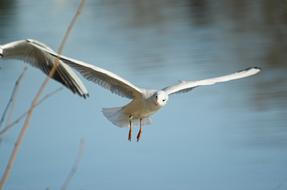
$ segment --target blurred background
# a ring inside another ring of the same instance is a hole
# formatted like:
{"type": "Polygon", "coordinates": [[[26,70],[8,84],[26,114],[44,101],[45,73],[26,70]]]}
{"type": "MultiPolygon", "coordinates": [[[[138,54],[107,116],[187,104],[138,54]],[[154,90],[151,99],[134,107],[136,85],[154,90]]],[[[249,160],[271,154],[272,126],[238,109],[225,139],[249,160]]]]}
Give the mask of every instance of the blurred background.
{"type": "MultiPolygon", "coordinates": [[[[279,190],[287,189],[287,98],[287,61],[287,0],[281,0],[155,0],[87,0],[82,13],[72,32],[64,50],[65,55],[108,69],[141,87],[159,89],[182,80],[196,80],[226,74],[252,66],[260,66],[263,72],[253,77],[212,86],[199,88],[186,94],[181,94],[171,97],[166,107],[152,117],[153,121],[152,125],[144,127],[142,141],[138,143],[127,141],[128,129],[119,129],[104,118],[101,112],[102,107],[114,107],[126,104],[129,100],[117,96],[83,79],[90,93],[90,98],[84,100],[65,89],[42,104],[35,112],[29,129],[22,145],[6,188],[17,190],[59,189],[73,164],[81,137],[85,139],[84,154],[76,174],[68,188],[72,190],[108,189],[158,189],[243,190],[279,190]]],[[[41,41],[56,50],[79,3],[75,0],[51,0],[47,1],[25,0],[0,0],[0,45],[16,40],[31,38],[41,41]]],[[[16,102],[15,118],[26,110],[45,77],[39,70],[29,67],[28,72],[23,80],[16,102]]],[[[22,61],[6,61],[0,60],[0,109],[2,113],[9,98],[15,81],[25,65],[22,61]]],[[[0,140],[0,175],[2,175],[22,123],[12,129],[0,140]]],[[[60,87],[59,83],[51,81],[45,93],[60,87]]]]}

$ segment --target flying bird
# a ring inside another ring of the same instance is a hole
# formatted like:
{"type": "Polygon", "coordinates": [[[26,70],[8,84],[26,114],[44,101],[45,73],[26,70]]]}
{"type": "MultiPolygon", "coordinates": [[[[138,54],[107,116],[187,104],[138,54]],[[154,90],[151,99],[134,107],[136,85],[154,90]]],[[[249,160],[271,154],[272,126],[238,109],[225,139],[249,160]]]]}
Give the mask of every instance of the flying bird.
{"type": "MultiPolygon", "coordinates": [[[[48,53],[46,51],[55,53],[51,48],[44,44],[38,41],[29,39],[27,40],[22,40],[16,41],[2,45],[0,45],[0,58],[7,59],[13,59],[22,60],[41,70],[43,72],[48,75],[51,70],[55,64],[56,58],[48,53]]],[[[52,78],[62,84],[69,89],[74,93],[76,93],[82,97],[86,98],[89,94],[86,88],[80,79],[72,69],[67,65],[61,61],[60,61],[56,70],[52,78]]]]}
{"type": "Polygon", "coordinates": [[[65,63],[78,71],[87,79],[105,88],[118,95],[131,99],[129,103],[121,107],[105,108],[102,111],[105,117],[115,125],[119,127],[129,127],[128,140],[131,141],[132,137],[132,122],[139,122],[139,130],[137,134],[137,141],[140,140],[142,133],[142,126],[151,123],[150,116],[166,105],[170,95],[182,92],[187,92],[199,86],[212,85],[216,83],[224,82],[252,76],[260,72],[260,68],[256,67],[252,67],[230,74],[213,78],[195,81],[182,81],[177,84],[169,86],[160,90],[148,89],[140,88],[119,76],[109,71],[90,64],[60,55],[58,55],[54,52],[46,51],[58,58],[65,63]]]}

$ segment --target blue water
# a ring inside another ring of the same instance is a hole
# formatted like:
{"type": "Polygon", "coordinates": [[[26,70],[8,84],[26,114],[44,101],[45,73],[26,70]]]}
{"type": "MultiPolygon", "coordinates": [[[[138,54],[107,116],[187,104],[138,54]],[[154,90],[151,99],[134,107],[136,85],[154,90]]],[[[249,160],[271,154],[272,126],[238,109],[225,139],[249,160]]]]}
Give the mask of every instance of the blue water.
{"type": "MultiPolygon", "coordinates": [[[[199,88],[189,93],[171,96],[166,106],[152,117],[152,125],[144,127],[142,141],[138,143],[127,141],[128,129],[119,129],[105,119],[101,112],[102,107],[122,106],[129,101],[83,79],[90,93],[90,99],[84,100],[65,89],[42,104],[35,112],[14,166],[12,173],[4,189],[60,189],[73,164],[81,138],[85,140],[84,154],[76,173],[68,189],[99,189],[103,190],[118,189],[147,189],[254,190],[287,189],[287,143],[286,108],[287,104],[286,49],[287,45],[286,24],[286,3],[274,1],[200,1],[196,0],[174,1],[147,0],[99,1],[87,0],[85,7],[70,36],[64,50],[65,55],[88,62],[112,71],[141,87],[160,89],[181,80],[196,80],[229,73],[252,66],[260,66],[263,70],[258,76],[213,86],[199,88]]],[[[0,4],[0,43],[29,38],[38,39],[56,50],[77,7],[78,1],[63,0],[39,1],[34,0],[16,1],[2,0],[0,4]]],[[[30,67],[20,87],[16,103],[15,117],[25,111],[45,77],[36,69],[30,67]]],[[[15,81],[25,64],[16,60],[4,61],[0,60],[0,111],[2,112],[9,98],[15,81]]],[[[2,175],[22,123],[20,123],[2,138],[0,145],[0,175],[2,175]]],[[[60,87],[59,83],[50,81],[46,93],[60,87]]],[[[135,128],[134,138],[137,132],[135,128]]]]}

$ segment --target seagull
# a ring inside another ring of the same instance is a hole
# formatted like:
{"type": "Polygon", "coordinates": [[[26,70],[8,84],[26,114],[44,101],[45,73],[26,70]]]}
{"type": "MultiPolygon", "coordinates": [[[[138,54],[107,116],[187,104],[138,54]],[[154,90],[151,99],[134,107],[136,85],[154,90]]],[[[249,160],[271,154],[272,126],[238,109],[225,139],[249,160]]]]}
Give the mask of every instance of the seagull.
{"type": "MultiPolygon", "coordinates": [[[[15,59],[22,60],[41,70],[43,72],[48,75],[52,68],[55,63],[55,57],[50,55],[47,51],[55,53],[51,48],[44,44],[38,41],[34,40],[26,39],[28,40],[21,40],[8,43],[0,46],[0,58],[7,59],[15,59]]],[[[60,61],[57,69],[52,78],[62,84],[73,92],[84,98],[89,96],[88,92],[86,88],[80,79],[72,69],[67,65],[61,61],[60,61]]]]}
{"type": "Polygon", "coordinates": [[[166,105],[170,95],[182,92],[188,92],[197,87],[201,86],[212,85],[218,83],[239,79],[251,76],[256,74],[262,70],[258,67],[252,67],[226,75],[202,80],[192,81],[182,81],[174,85],[169,86],[159,90],[140,88],[121,77],[107,70],[75,59],[69,58],[50,51],[46,49],[49,54],[56,57],[79,72],[85,78],[105,88],[118,95],[131,99],[129,103],[121,107],[103,108],[102,111],[105,117],[115,125],[119,127],[129,127],[128,140],[131,141],[132,137],[132,123],[135,122],[139,123],[139,130],[137,134],[137,141],[141,140],[142,132],[142,126],[147,125],[151,123],[150,116],[152,115],[166,105]]]}

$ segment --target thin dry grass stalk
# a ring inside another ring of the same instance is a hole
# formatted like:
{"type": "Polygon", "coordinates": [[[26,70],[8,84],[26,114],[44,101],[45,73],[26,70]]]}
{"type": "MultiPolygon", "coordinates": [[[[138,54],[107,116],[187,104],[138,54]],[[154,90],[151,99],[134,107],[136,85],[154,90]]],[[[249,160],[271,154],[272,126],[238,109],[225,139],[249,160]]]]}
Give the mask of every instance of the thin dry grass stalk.
{"type": "Polygon", "coordinates": [[[80,142],[80,143],[77,155],[76,154],[76,158],[72,167],[63,184],[61,188],[61,190],[66,190],[71,181],[73,177],[76,173],[78,169],[82,156],[83,156],[85,143],[84,139],[82,138],[80,142]]]}
{"type": "MultiPolygon", "coordinates": [[[[29,110],[28,110],[22,114],[16,119],[12,122],[11,122],[5,126],[1,131],[0,129],[0,140],[8,131],[8,130],[12,128],[17,124],[27,115],[29,110]]],[[[61,87],[45,95],[42,99],[37,102],[36,106],[40,105],[42,103],[46,100],[54,95],[65,88],[61,87]]]]}
{"type": "Polygon", "coordinates": [[[0,128],[2,128],[4,122],[7,114],[9,111],[7,123],[10,120],[14,109],[16,98],[17,93],[21,82],[27,70],[27,66],[25,66],[23,70],[17,79],[15,83],[9,100],[2,115],[0,122],[0,128]]]}
{"type": "MultiPolygon", "coordinates": [[[[35,108],[40,97],[45,88],[48,83],[51,76],[53,76],[59,64],[59,60],[57,58],[52,69],[47,77],[40,87],[36,95],[33,100],[27,115],[25,119],[24,124],[16,141],[12,152],[9,159],[8,163],[6,167],[3,175],[0,182],[0,190],[2,190],[9,177],[15,160],[16,160],[17,154],[26,132],[29,127],[30,121],[32,117],[34,109],[35,108]]],[[[61,54],[62,52],[67,39],[83,7],[85,0],[81,0],[81,1],[76,13],[73,18],[66,32],[65,33],[64,37],[58,50],[58,54],[61,54]]]]}

